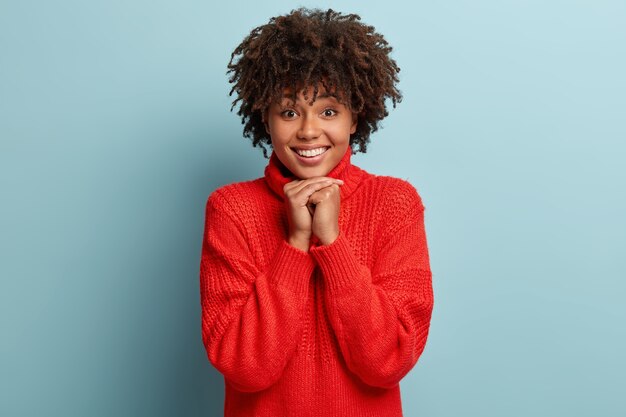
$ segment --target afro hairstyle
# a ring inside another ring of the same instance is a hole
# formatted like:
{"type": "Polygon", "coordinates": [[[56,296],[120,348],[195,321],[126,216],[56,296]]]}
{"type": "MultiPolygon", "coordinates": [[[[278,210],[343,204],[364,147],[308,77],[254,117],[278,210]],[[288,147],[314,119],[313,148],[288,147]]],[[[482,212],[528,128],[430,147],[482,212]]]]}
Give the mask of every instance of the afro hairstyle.
{"type": "Polygon", "coordinates": [[[338,92],[338,100],[358,115],[357,129],[350,137],[350,146],[354,154],[356,144],[360,152],[366,153],[371,133],[378,129],[380,121],[388,115],[386,100],[391,99],[394,108],[403,98],[396,86],[400,69],[390,55],[392,48],[380,33],[375,32],[375,27],[360,23],[361,17],[356,14],[342,14],[333,10],[308,9],[301,7],[287,14],[271,18],[268,23],[257,27],[250,32],[232,53],[228,66],[229,82],[233,85],[229,95],[236,93],[236,99],[232,103],[231,111],[241,101],[238,113],[244,126],[243,136],[252,139],[253,146],[262,146],[264,157],[268,158],[265,145],[272,146],[271,139],[265,128],[264,112],[273,103],[282,99],[285,89],[290,89],[294,103],[299,89],[306,95],[307,87],[313,87],[312,104],[316,99],[321,85],[328,92],[338,92]]]}

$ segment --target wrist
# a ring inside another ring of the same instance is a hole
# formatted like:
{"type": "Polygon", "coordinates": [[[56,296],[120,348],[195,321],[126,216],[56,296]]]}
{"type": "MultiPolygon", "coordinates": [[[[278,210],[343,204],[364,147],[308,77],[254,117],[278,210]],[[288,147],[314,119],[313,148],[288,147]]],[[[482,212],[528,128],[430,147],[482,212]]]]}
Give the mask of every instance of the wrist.
{"type": "Polygon", "coordinates": [[[323,245],[329,245],[333,243],[338,237],[339,235],[339,231],[336,231],[336,232],[329,236],[326,236],[319,238],[319,242],[323,245]]]}
{"type": "Polygon", "coordinates": [[[302,236],[289,236],[288,240],[287,241],[290,245],[299,249],[303,251],[308,252],[309,248],[309,245],[310,237],[302,236]]]}

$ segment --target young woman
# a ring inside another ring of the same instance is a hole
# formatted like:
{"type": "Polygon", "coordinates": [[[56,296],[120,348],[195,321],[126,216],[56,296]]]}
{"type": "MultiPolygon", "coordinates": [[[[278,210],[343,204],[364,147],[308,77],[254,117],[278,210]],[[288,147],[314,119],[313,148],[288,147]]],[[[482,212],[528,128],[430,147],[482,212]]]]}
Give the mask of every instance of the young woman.
{"type": "Polygon", "coordinates": [[[364,153],[371,134],[387,114],[384,100],[401,101],[397,85],[399,68],[389,54],[392,48],[374,28],[361,23],[358,15],[300,8],[252,30],[232,54],[229,71],[240,109],[245,135],[267,155],[265,145],[273,149],[262,178],[221,186],[207,200],[200,272],[202,335],[209,361],[225,376],[225,416],[386,416],[402,416],[399,382],[414,366],[426,345],[433,305],[431,273],[424,223],[424,205],[415,187],[403,179],[370,173],[350,163],[356,146],[364,153]]]}

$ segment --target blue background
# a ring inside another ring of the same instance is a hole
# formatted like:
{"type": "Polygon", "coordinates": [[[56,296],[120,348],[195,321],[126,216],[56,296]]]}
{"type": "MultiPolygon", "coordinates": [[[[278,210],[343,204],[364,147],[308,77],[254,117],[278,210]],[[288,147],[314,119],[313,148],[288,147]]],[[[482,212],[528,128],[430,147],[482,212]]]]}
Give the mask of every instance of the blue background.
{"type": "Polygon", "coordinates": [[[402,177],[416,186],[424,201],[436,299],[429,342],[418,364],[400,384],[406,416],[626,416],[625,235],[626,4],[620,1],[506,1],[372,2],[350,1],[293,3],[285,1],[22,1],[0,2],[0,416],[219,416],[223,409],[223,379],[207,360],[201,340],[198,273],[206,197],[218,186],[261,176],[267,162],[243,135],[240,120],[230,110],[226,65],[233,49],[251,29],[302,4],[358,13],[387,37],[402,72],[399,86],[405,97],[373,136],[367,154],[355,154],[352,162],[373,173],[402,177]]]}

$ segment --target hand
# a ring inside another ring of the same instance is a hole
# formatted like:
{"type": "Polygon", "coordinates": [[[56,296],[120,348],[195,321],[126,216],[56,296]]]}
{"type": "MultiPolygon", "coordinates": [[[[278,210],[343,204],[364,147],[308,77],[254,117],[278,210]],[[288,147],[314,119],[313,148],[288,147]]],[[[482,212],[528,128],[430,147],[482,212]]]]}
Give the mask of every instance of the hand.
{"type": "Polygon", "coordinates": [[[340,190],[338,184],[332,184],[313,193],[309,198],[309,203],[315,205],[311,228],[312,232],[320,241],[323,245],[327,245],[333,242],[339,236],[339,223],[338,221],[340,209],[340,190]]]}
{"type": "MultiPolygon", "coordinates": [[[[312,195],[319,191],[332,185],[338,189],[338,186],[344,182],[334,178],[321,176],[302,180],[295,180],[286,184],[283,189],[285,196],[285,203],[287,207],[287,215],[289,226],[289,233],[288,240],[290,244],[303,250],[308,252],[310,239],[313,233],[313,216],[315,211],[314,204],[309,200],[312,195]]],[[[323,220],[324,212],[322,215],[318,221],[323,220]]],[[[317,196],[315,201],[319,200],[321,196],[317,196]]],[[[327,212],[328,208],[322,211],[327,212]]],[[[319,229],[318,225],[315,230],[319,229]]],[[[319,239],[320,236],[316,233],[319,239]]]]}

